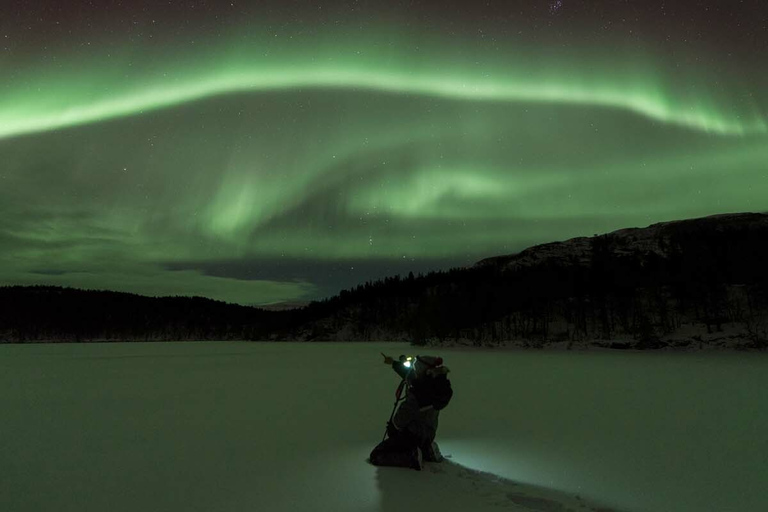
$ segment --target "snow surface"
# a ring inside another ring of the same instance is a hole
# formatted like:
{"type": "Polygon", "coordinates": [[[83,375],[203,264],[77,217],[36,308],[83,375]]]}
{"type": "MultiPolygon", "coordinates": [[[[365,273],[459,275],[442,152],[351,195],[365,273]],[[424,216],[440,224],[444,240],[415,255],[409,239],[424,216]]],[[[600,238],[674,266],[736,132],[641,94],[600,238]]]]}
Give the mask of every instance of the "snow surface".
{"type": "Polygon", "coordinates": [[[765,354],[695,353],[534,352],[466,349],[417,350],[404,344],[219,343],[188,343],[44,345],[0,345],[0,511],[369,511],[671,511],[768,511],[768,400],[768,358],[765,354]],[[381,437],[392,406],[398,376],[381,362],[380,351],[393,355],[422,352],[442,356],[450,368],[455,397],[443,414],[437,440],[449,460],[441,464],[427,464],[424,471],[370,466],[365,459],[381,437]]]}

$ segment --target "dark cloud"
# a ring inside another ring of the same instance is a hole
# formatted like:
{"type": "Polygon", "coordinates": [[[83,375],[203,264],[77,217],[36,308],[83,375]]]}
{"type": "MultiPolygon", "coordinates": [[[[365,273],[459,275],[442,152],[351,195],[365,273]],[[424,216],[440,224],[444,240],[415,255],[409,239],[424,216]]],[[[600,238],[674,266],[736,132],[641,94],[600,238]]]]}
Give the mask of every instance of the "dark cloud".
{"type": "Polygon", "coordinates": [[[409,258],[388,260],[348,259],[330,261],[318,260],[304,260],[292,258],[276,259],[265,259],[261,258],[250,260],[229,260],[198,262],[177,262],[163,264],[166,270],[195,270],[205,275],[250,281],[263,280],[272,280],[284,282],[309,282],[317,287],[316,295],[304,299],[319,299],[336,294],[343,289],[348,289],[364,283],[398,275],[406,278],[411,271],[415,275],[473,264],[477,260],[462,258],[428,259],[409,258]]]}
{"type": "Polygon", "coordinates": [[[27,272],[31,274],[50,276],[60,276],[65,275],[71,273],[78,272],[76,271],[65,270],[59,269],[31,269],[27,272]]]}

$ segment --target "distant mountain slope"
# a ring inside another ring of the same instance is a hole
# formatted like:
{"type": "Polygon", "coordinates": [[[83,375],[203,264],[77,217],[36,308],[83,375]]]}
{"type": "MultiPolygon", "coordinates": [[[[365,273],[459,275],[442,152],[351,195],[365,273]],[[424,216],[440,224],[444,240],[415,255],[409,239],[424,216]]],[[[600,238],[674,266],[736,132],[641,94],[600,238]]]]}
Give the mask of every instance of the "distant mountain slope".
{"type": "MultiPolygon", "coordinates": [[[[670,247],[674,242],[683,243],[697,237],[711,238],[721,234],[732,233],[736,238],[751,233],[764,233],[768,228],[768,214],[758,213],[736,213],[715,215],[702,218],[658,223],[644,228],[625,228],[601,236],[611,242],[611,250],[616,257],[643,255],[656,255],[663,258],[670,258],[670,247]]],[[[516,254],[488,258],[478,262],[476,266],[496,265],[508,270],[550,263],[570,265],[576,264],[585,265],[591,264],[594,237],[578,237],[562,242],[554,242],[534,246],[516,254]]]]}
{"type": "Polygon", "coordinates": [[[205,339],[336,340],[406,340],[422,343],[504,344],[532,348],[597,346],[615,348],[765,348],[768,329],[768,214],[740,213],[654,224],[646,228],[623,229],[608,234],[537,245],[516,254],[484,259],[471,267],[404,278],[397,276],[361,285],[305,307],[274,311],[231,305],[200,298],[151,298],[128,294],[43,287],[0,287],[0,339],[5,341],[174,340],[205,339]]]}
{"type": "Polygon", "coordinates": [[[478,344],[505,342],[527,347],[597,345],[618,348],[658,348],[668,346],[762,346],[768,336],[766,293],[768,289],[768,215],[760,213],[740,213],[661,223],[644,228],[622,229],[608,234],[537,245],[516,254],[483,259],[472,267],[426,276],[419,279],[372,283],[313,307],[317,313],[310,321],[286,334],[291,339],[412,339],[434,343],[460,341],[478,344]]]}
{"type": "Polygon", "coordinates": [[[199,297],[170,297],[154,298],[120,292],[85,290],[48,286],[0,286],[0,341],[139,341],[217,339],[242,339],[250,337],[268,314],[253,308],[229,304],[199,297]]]}

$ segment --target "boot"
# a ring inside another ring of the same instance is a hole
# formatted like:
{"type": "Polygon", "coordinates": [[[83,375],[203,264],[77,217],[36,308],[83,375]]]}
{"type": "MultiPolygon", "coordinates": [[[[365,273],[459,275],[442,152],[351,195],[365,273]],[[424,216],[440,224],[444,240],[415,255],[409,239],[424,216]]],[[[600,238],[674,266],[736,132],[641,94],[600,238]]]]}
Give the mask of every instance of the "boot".
{"type": "Polygon", "coordinates": [[[423,456],[423,460],[429,462],[442,462],[444,459],[436,442],[433,441],[431,444],[425,446],[422,450],[423,456]]]}
{"type": "Polygon", "coordinates": [[[411,455],[411,468],[417,470],[421,470],[423,466],[423,455],[421,450],[419,447],[415,447],[411,455]]]}

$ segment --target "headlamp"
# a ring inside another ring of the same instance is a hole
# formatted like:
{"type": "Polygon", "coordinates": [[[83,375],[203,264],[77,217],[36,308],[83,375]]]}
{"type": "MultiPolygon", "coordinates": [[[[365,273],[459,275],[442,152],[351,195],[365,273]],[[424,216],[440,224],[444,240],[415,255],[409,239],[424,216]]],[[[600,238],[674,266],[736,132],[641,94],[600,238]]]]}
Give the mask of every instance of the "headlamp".
{"type": "Polygon", "coordinates": [[[415,357],[411,356],[401,356],[400,359],[405,367],[407,368],[411,368],[415,359],[415,357]]]}

